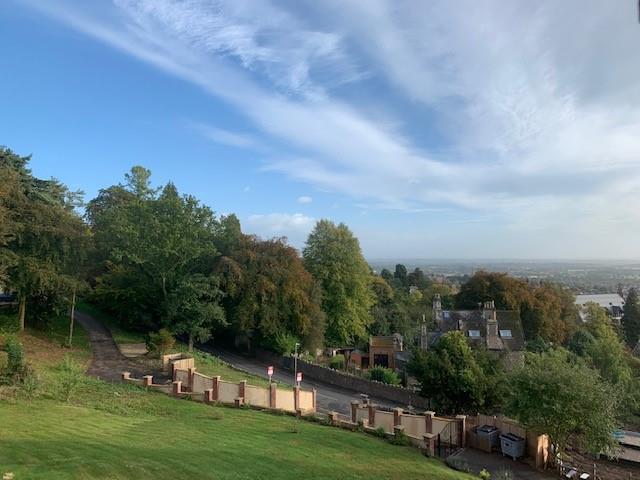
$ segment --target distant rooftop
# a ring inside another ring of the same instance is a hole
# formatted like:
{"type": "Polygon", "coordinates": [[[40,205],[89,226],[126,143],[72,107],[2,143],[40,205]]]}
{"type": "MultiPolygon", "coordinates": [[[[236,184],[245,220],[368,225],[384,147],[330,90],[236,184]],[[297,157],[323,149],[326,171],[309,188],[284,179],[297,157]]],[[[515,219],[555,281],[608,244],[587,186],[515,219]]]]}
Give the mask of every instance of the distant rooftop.
{"type": "Polygon", "coordinates": [[[601,294],[577,295],[575,300],[576,305],[583,306],[589,302],[597,303],[599,305],[604,308],[609,308],[613,306],[622,307],[624,306],[624,299],[620,295],[616,293],[610,294],[601,294]]]}

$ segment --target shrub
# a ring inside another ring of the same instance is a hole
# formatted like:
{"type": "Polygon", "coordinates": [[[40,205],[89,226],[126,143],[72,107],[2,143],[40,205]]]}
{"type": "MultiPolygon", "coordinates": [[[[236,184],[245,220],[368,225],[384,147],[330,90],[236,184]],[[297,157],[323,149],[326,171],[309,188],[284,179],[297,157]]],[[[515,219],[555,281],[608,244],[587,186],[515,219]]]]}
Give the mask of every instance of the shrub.
{"type": "Polygon", "coordinates": [[[329,363],[329,367],[336,370],[341,370],[345,368],[345,359],[344,355],[340,354],[338,354],[331,358],[330,362],[329,363]]]}
{"type": "Polygon", "coordinates": [[[5,346],[5,350],[7,353],[7,373],[11,376],[19,375],[25,367],[25,359],[23,346],[13,335],[6,338],[5,346]]]}
{"type": "Polygon", "coordinates": [[[28,400],[32,400],[38,397],[40,389],[42,383],[41,379],[38,374],[32,371],[28,368],[25,369],[26,374],[22,380],[20,387],[20,390],[24,398],[28,400]]]}
{"type": "Polygon", "coordinates": [[[295,347],[296,343],[299,343],[299,339],[292,334],[287,332],[288,333],[281,333],[267,338],[262,341],[261,345],[266,348],[284,356],[295,354],[295,347]]]}
{"type": "Polygon", "coordinates": [[[411,444],[411,440],[410,439],[403,430],[397,430],[394,434],[390,441],[391,444],[401,446],[407,446],[411,444]]]}
{"type": "Polygon", "coordinates": [[[378,366],[369,369],[366,374],[366,378],[370,380],[392,385],[399,385],[401,381],[400,377],[392,370],[384,367],[378,366]]]}
{"type": "Polygon", "coordinates": [[[491,479],[491,475],[490,472],[485,469],[482,469],[479,473],[479,475],[480,479],[485,480],[489,480],[491,479]]]}
{"type": "Polygon", "coordinates": [[[168,353],[175,345],[175,339],[171,332],[167,328],[163,328],[156,332],[152,332],[148,334],[146,341],[146,345],[149,352],[154,355],[160,357],[168,353]]]}
{"type": "Polygon", "coordinates": [[[384,427],[380,426],[374,430],[374,435],[375,435],[381,438],[386,438],[387,435],[385,430],[384,427]]]}
{"type": "Polygon", "coordinates": [[[64,401],[69,402],[71,398],[76,392],[84,380],[84,367],[78,363],[70,356],[66,355],[63,361],[59,364],[57,368],[59,376],[58,379],[59,383],[60,395],[64,401]]]}
{"type": "Polygon", "coordinates": [[[455,470],[467,473],[471,471],[467,461],[459,457],[451,456],[446,459],[446,464],[451,468],[455,470]]]}

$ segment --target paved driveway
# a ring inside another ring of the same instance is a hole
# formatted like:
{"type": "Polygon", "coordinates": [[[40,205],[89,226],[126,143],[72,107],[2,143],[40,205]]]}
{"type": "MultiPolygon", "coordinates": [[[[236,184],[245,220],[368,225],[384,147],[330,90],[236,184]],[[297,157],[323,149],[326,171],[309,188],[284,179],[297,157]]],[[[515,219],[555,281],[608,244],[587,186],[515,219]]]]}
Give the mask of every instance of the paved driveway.
{"type": "Polygon", "coordinates": [[[514,480],[545,480],[559,478],[551,473],[537,471],[532,467],[525,463],[520,461],[514,461],[497,453],[488,453],[478,450],[466,448],[455,454],[455,457],[460,458],[465,460],[473,472],[477,475],[483,468],[493,474],[501,470],[508,470],[512,472],[514,480]]]}

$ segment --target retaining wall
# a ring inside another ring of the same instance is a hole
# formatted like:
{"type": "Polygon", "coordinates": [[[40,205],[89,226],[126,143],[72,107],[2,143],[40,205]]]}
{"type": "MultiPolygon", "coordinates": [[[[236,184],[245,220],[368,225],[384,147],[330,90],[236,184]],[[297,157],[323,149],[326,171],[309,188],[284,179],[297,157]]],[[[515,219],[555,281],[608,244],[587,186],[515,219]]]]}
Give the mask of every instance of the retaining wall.
{"type": "MultiPolygon", "coordinates": [[[[363,378],[299,359],[297,363],[298,371],[302,372],[304,377],[356,392],[366,394],[374,398],[426,410],[430,408],[429,399],[421,396],[415,391],[401,387],[370,381],[363,378]]],[[[293,370],[294,359],[290,357],[282,357],[263,350],[258,350],[255,355],[262,360],[289,370],[293,370]]]]}

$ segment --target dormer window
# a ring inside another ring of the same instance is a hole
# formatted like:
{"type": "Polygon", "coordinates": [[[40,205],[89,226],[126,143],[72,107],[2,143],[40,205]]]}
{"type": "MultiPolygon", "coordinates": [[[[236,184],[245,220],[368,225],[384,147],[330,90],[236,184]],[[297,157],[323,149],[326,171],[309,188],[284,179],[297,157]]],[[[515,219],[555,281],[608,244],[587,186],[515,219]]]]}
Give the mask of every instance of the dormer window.
{"type": "Polygon", "coordinates": [[[501,330],[499,331],[500,335],[500,337],[509,339],[512,338],[512,333],[510,329],[504,329],[506,330],[501,330]]]}

